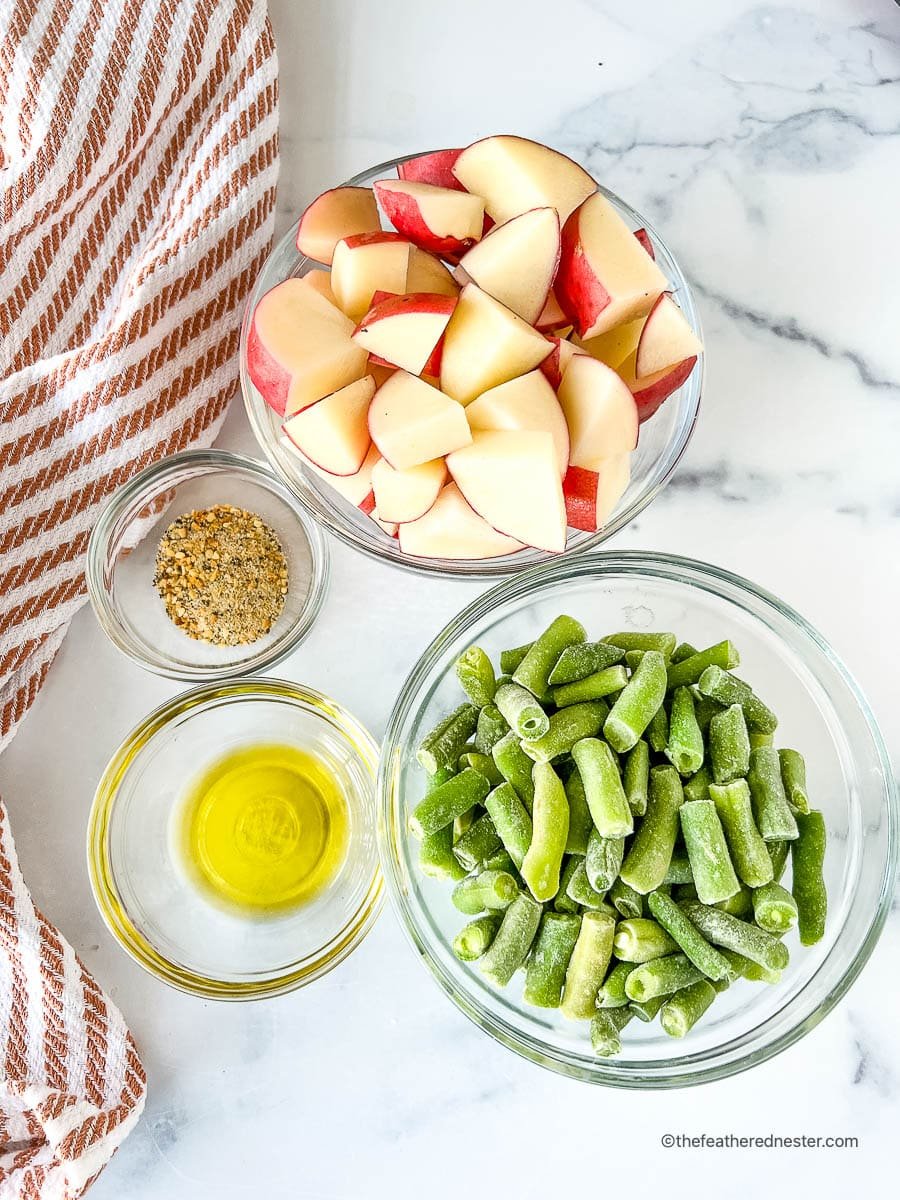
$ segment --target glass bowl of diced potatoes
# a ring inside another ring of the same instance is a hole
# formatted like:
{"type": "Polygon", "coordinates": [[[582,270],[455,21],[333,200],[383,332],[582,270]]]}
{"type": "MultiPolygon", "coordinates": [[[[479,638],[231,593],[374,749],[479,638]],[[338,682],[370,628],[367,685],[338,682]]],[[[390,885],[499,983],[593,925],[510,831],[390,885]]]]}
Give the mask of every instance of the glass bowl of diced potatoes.
{"type": "Polygon", "coordinates": [[[704,369],[698,314],[689,284],[674,254],[646,219],[563,154],[520,137],[486,138],[466,150],[429,152],[381,163],[317,198],[274,249],[254,285],[241,334],[241,381],[249,421],[266,458],[322,527],[357,549],[400,567],[447,576],[500,577],[552,558],[600,546],[634,519],[661,491],[684,453],[697,420],[704,369]],[[582,266],[594,244],[600,257],[599,275],[585,278],[582,266]]]}
{"type": "Polygon", "coordinates": [[[409,940],[442,990],[491,1038],[542,1066],[590,1082],[629,1088],[672,1088],[723,1078],[763,1062],[798,1041],[830,1012],[858,976],[876,945],[891,905],[898,860],[898,798],[887,752],[871,711],[852,677],[822,636],[779,598],[724,570],[689,559],[638,552],[603,552],[542,565],[496,586],[462,611],[429,645],[402,688],[384,736],[379,778],[380,849],[388,890],[409,940]],[[608,850],[616,795],[626,811],[618,858],[602,886],[590,868],[594,835],[608,850]],[[627,737],[653,672],[661,675],[667,719],[658,742],[647,710],[627,737]],[[534,684],[544,630],[567,635],[542,665],[549,692],[534,684]],[[734,720],[746,728],[743,766],[732,763],[734,720]],[[691,762],[682,699],[705,757],[691,762]],[[589,830],[580,846],[573,838],[578,807],[577,783],[589,830]],[[451,715],[472,702],[478,719],[456,732],[451,715]],[[548,695],[549,733],[540,733],[543,717],[529,692],[548,695]],[[718,844],[696,835],[701,819],[717,827],[718,844]],[[562,809],[566,812],[565,848],[553,837],[562,809]],[[600,787],[592,754],[613,773],[600,787]],[[631,771],[645,745],[643,784],[631,771]],[[666,806],[674,807],[668,833],[660,840],[666,806]],[[529,741],[516,738],[517,722],[534,730],[529,741]],[[726,867],[732,883],[715,893],[726,867]],[[568,923],[574,941],[560,946],[568,923]]]}

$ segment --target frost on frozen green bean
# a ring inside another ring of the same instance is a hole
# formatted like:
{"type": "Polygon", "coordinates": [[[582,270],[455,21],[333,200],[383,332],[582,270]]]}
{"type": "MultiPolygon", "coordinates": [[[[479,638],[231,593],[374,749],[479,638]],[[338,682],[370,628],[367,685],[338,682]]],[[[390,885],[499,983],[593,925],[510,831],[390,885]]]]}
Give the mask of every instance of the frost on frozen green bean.
{"type": "Polygon", "coordinates": [[[693,874],[687,851],[676,849],[673,854],[663,882],[664,885],[678,885],[693,884],[693,874]]]}
{"type": "Polygon", "coordinates": [[[702,979],[679,990],[666,1000],[660,1010],[660,1023],[665,1032],[670,1036],[676,1038],[684,1037],[710,1007],[716,996],[716,990],[708,980],[702,979]]]}
{"type": "Polygon", "coordinates": [[[623,862],[625,843],[624,837],[604,837],[595,828],[589,837],[585,860],[585,868],[588,880],[595,891],[605,894],[613,885],[617,878],[623,862]]]}
{"type": "Polygon", "coordinates": [[[468,767],[478,771],[487,778],[492,787],[496,786],[503,781],[502,777],[492,758],[488,755],[475,750],[463,752],[459,760],[459,769],[462,770],[468,767]]]}
{"type": "Polygon", "coordinates": [[[454,847],[454,853],[461,865],[468,871],[482,866],[503,847],[493,821],[488,813],[482,813],[456,841],[454,847]]]}
{"type": "Polygon", "coordinates": [[[650,749],[647,742],[641,738],[626,756],[623,773],[623,783],[627,800],[634,817],[644,816],[647,807],[650,761],[650,749]]]}
{"type": "Polygon", "coordinates": [[[669,733],[669,720],[668,713],[664,705],[660,706],[645,730],[644,736],[651,750],[655,753],[660,754],[664,752],[668,743],[669,733]]]}
{"type": "Polygon", "coordinates": [[[452,948],[456,957],[463,961],[473,961],[481,957],[487,950],[495,936],[500,924],[500,916],[485,915],[475,919],[462,928],[453,939],[452,948]]]}
{"type": "Polygon", "coordinates": [[[560,1004],[567,969],[580,931],[581,920],[579,916],[546,911],[542,918],[537,937],[529,956],[523,996],[526,1002],[545,1008],[557,1008],[560,1004]]]}
{"type": "Polygon", "coordinates": [[[739,665],[740,657],[737,649],[731,641],[725,640],[698,652],[694,655],[675,664],[670,663],[668,670],[668,686],[670,690],[680,686],[697,683],[705,670],[710,666],[717,666],[725,670],[731,670],[739,665]]]}
{"type": "Polygon", "coordinates": [[[648,907],[659,924],[678,945],[681,950],[703,975],[712,980],[733,979],[733,973],[729,963],[716,948],[712,946],[677,904],[660,892],[655,892],[648,897],[648,907]]]}
{"type": "Polygon", "coordinates": [[[826,847],[826,829],[823,814],[818,810],[812,810],[806,814],[799,814],[797,818],[799,837],[791,844],[792,868],[792,893],[798,907],[798,927],[801,944],[808,946],[816,944],[824,935],[827,912],[827,895],[824,881],[823,870],[826,847]]]}
{"type": "Polygon", "coordinates": [[[750,766],[750,753],[749,738],[743,712],[740,705],[735,704],[715,714],[711,720],[708,733],[711,770],[716,784],[723,785],[746,776],[750,766]]]}
{"type": "Polygon", "coordinates": [[[525,893],[519,893],[506,910],[499,928],[490,947],[480,961],[480,969],[485,976],[500,987],[505,987],[526,959],[538,929],[542,913],[542,906],[525,893]]]}
{"type": "Polygon", "coordinates": [[[520,868],[522,876],[537,901],[549,901],[555,896],[559,887],[560,870],[567,843],[569,816],[568,802],[563,784],[550,764],[538,762],[533,767],[534,797],[532,817],[533,828],[531,841],[520,868]]]}
{"type": "Polygon", "coordinates": [[[679,776],[672,766],[659,766],[651,769],[647,812],[636,832],[625,859],[620,875],[621,879],[643,895],[662,887],[672,856],[679,827],[678,811],[683,801],[683,792],[679,776]]]}
{"type": "Polygon", "coordinates": [[[704,978],[702,974],[683,953],[678,952],[640,964],[627,978],[625,988],[629,1000],[641,1003],[656,997],[669,995],[704,978]]]}
{"type": "Polygon", "coordinates": [[[649,650],[644,653],[638,666],[628,683],[614,704],[604,723],[604,734],[611,747],[621,753],[628,751],[637,743],[663,702],[666,692],[666,666],[664,656],[657,651],[649,650]]]}
{"type": "Polygon", "coordinates": [[[453,829],[451,823],[422,838],[419,848],[419,867],[425,875],[435,878],[445,878],[456,881],[464,877],[466,873],[453,852],[453,829]]]}
{"type": "Polygon", "coordinates": [[[773,881],[780,883],[784,873],[790,852],[790,843],[786,841],[777,841],[767,843],[767,848],[773,868],[773,881]]]}
{"type": "Polygon", "coordinates": [[[514,876],[506,872],[486,870],[477,875],[470,875],[460,881],[453,890],[452,901],[458,910],[469,915],[477,915],[487,910],[501,910],[507,908],[521,892],[514,876]]]}
{"type": "Polygon", "coordinates": [[[684,796],[687,801],[709,800],[709,786],[712,781],[712,777],[708,767],[705,765],[683,784],[684,796]]]}
{"type": "Polygon", "coordinates": [[[780,749],[778,753],[783,784],[788,801],[799,814],[807,814],[810,810],[807,789],[805,758],[798,751],[791,749],[780,749]]]}
{"type": "Polygon", "coordinates": [[[519,740],[513,731],[510,731],[494,745],[492,752],[493,759],[504,779],[511,784],[525,807],[530,812],[533,804],[534,788],[532,776],[533,762],[523,751],[519,740]]]}
{"type": "Polygon", "coordinates": [[[552,687],[552,702],[558,707],[562,708],[574,703],[605,698],[625,687],[628,681],[628,677],[625,667],[618,665],[614,665],[580,680],[552,687]]]}
{"type": "Polygon", "coordinates": [[[531,843],[532,837],[532,819],[513,788],[508,782],[503,782],[492,790],[486,798],[484,804],[500,839],[515,865],[519,869],[531,843]]]}
{"type": "Polygon", "coordinates": [[[571,705],[552,714],[549,731],[537,740],[521,742],[522,749],[534,761],[547,762],[571,751],[576,742],[584,738],[592,737],[598,734],[608,711],[608,706],[601,700],[571,705]]]}
{"type": "Polygon", "coordinates": [[[698,649],[688,642],[682,642],[677,645],[670,658],[671,663],[676,664],[694,656],[698,653],[698,649]]]}
{"type": "Polygon", "coordinates": [[[798,834],[798,827],[788,802],[782,780],[778,752],[773,747],[760,747],[751,751],[748,779],[756,825],[764,841],[794,840],[798,834]]]}
{"type": "Polygon", "coordinates": [[[708,730],[713,716],[722,711],[722,706],[713,700],[703,695],[693,685],[692,694],[694,699],[695,715],[699,726],[704,735],[708,735],[708,730]]]}
{"type": "Polygon", "coordinates": [[[616,927],[614,938],[614,954],[622,961],[639,964],[677,952],[680,947],[655,919],[637,917],[619,921],[616,927]]]}
{"type": "Polygon", "coordinates": [[[487,755],[491,754],[495,745],[509,732],[509,725],[494,704],[488,704],[478,713],[475,736],[475,749],[480,753],[487,755]]]}
{"type": "Polygon", "coordinates": [[[603,641],[619,648],[626,652],[636,650],[645,651],[652,650],[661,653],[666,660],[670,659],[676,647],[677,639],[674,634],[666,632],[645,632],[628,631],[617,633],[604,637],[603,641]]]}
{"type": "Polygon", "coordinates": [[[752,896],[753,915],[757,925],[776,936],[784,935],[796,925],[798,918],[798,907],[793,895],[779,883],[773,881],[753,891],[752,896]]]}
{"type": "Polygon", "coordinates": [[[787,949],[782,942],[757,926],[714,908],[698,902],[685,902],[681,906],[686,916],[696,925],[706,938],[717,946],[733,950],[770,970],[781,970],[787,965],[789,957],[787,949]]]}
{"type": "Polygon", "coordinates": [[[409,824],[415,836],[424,837],[452,823],[455,818],[466,812],[474,805],[482,802],[490,790],[490,785],[483,775],[469,768],[454,776],[427,794],[417,805],[410,817],[409,824]]]}
{"type": "Polygon", "coordinates": [[[594,910],[607,908],[605,895],[593,888],[588,878],[584,858],[579,855],[575,868],[567,881],[566,892],[569,898],[582,907],[594,910]]]}
{"type": "Polygon", "coordinates": [[[521,738],[534,740],[543,736],[549,730],[549,719],[542,706],[532,693],[515,682],[511,682],[498,687],[494,700],[496,706],[513,731],[521,738]]]}
{"type": "Polygon", "coordinates": [[[587,802],[581,776],[577,769],[572,770],[564,785],[569,803],[569,829],[566,848],[567,853],[585,855],[589,839],[594,827],[593,820],[587,802]]]}
{"type": "Polygon", "coordinates": [[[782,975],[782,970],[770,970],[734,951],[722,947],[721,952],[728,960],[735,974],[750,981],[776,984],[780,982],[782,975]]]}
{"type": "Polygon", "coordinates": [[[602,1009],[595,1012],[591,1019],[590,1033],[592,1049],[598,1057],[613,1057],[621,1052],[621,1032],[634,1015],[629,1006],[611,1009],[602,1009]]]}
{"type": "Polygon", "coordinates": [[[592,911],[584,914],[575,947],[567,968],[561,1010],[564,1016],[573,1019],[588,1019],[595,1013],[597,994],[605,976],[612,956],[613,938],[615,927],[615,918],[608,913],[592,911]]]}
{"type": "Polygon", "coordinates": [[[732,896],[739,891],[740,885],[732,863],[721,821],[712,800],[685,801],[679,811],[680,824],[689,862],[692,879],[699,897],[704,903],[715,904],[732,896]]]}
{"type": "Polygon", "coordinates": [[[512,676],[515,671],[524,659],[534,643],[532,641],[521,646],[501,651],[499,660],[500,664],[501,672],[506,675],[512,676]]]}
{"type": "Polygon", "coordinates": [[[493,699],[496,686],[496,680],[493,666],[486,652],[480,646],[474,645],[464,651],[456,661],[456,671],[460,684],[470,700],[476,707],[480,708],[490,703],[493,699]]]}
{"type": "Polygon", "coordinates": [[[617,763],[609,746],[598,738],[588,737],[575,743],[572,749],[572,755],[583,783],[587,803],[596,831],[606,838],[624,838],[633,832],[634,824],[617,763]]]}
{"type": "Polygon", "coordinates": [[[635,919],[641,917],[643,912],[643,896],[622,880],[621,875],[612,886],[608,894],[608,900],[623,919],[635,919]]]}
{"type": "Polygon", "coordinates": [[[734,867],[739,878],[750,887],[762,886],[773,878],[772,862],[762,838],[754,822],[749,786],[743,779],[721,786],[714,784],[710,786],[710,796],[713,801],[722,824],[734,867]]]}
{"type": "Polygon", "coordinates": [[[564,859],[560,874],[560,882],[559,889],[553,903],[554,910],[559,912],[576,913],[579,907],[578,902],[568,895],[568,888],[580,865],[583,865],[583,856],[575,854],[568,854],[564,859]]]}
{"type": "Polygon", "coordinates": [[[692,694],[687,687],[678,687],[673,692],[669,717],[668,739],[665,751],[666,756],[682,776],[694,776],[703,764],[705,750],[703,736],[696,718],[692,694]]]}
{"type": "Polygon", "coordinates": [[[522,661],[513,673],[513,680],[540,699],[545,700],[549,698],[549,675],[565,648],[586,641],[586,633],[582,625],[572,617],[561,615],[534,641],[522,661]]]}
{"type": "Polygon", "coordinates": [[[571,683],[585,678],[621,662],[625,657],[623,649],[601,642],[584,642],[567,647],[559,657],[550,674],[548,682],[554,686],[571,683]]]}
{"type": "Polygon", "coordinates": [[[697,682],[701,693],[725,707],[735,704],[741,705],[748,728],[765,734],[774,733],[778,723],[776,716],[756,695],[751,687],[743,680],[717,666],[710,666],[703,673],[697,682]]]}
{"type": "Polygon", "coordinates": [[[440,722],[422,741],[417,752],[417,759],[427,772],[432,775],[442,768],[454,768],[468,740],[476,729],[478,710],[473,704],[466,703],[461,705],[440,722]]]}
{"type": "Polygon", "coordinates": [[[599,990],[597,998],[597,1006],[604,1009],[625,1007],[628,1003],[628,999],[625,989],[625,981],[638,964],[624,961],[619,961],[611,968],[599,990]]]}

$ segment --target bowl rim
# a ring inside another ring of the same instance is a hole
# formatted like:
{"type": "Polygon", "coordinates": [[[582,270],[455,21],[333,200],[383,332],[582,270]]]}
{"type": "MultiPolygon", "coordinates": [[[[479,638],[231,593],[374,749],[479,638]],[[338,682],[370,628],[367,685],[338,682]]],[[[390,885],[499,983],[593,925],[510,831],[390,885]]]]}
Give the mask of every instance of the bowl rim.
{"type": "Polygon", "coordinates": [[[193,683],[242,678],[277,665],[294,652],[310,633],[321,611],[329,586],[331,567],[329,547],[321,529],[293,492],[265,463],[242,454],[217,448],[195,449],[181,451],[153,463],[134,475],[108,498],[91,532],[85,560],[85,580],[89,599],[97,621],[114,646],[143,669],[167,678],[193,683]],[[135,641],[127,636],[104,581],[104,573],[109,543],[119,521],[139,494],[152,487],[155,496],[167,491],[166,481],[191,464],[207,468],[206,474],[251,476],[252,480],[280,500],[302,529],[310,553],[310,579],[305,601],[293,624],[278,638],[250,657],[230,664],[187,664],[147,656],[135,641]]]}
{"type": "MultiPolygon", "coordinates": [[[[287,486],[313,518],[346,545],[390,566],[413,573],[452,579],[497,580],[546,563],[596,550],[636,519],[662,492],[687,451],[698,420],[706,368],[705,348],[698,357],[698,363],[682,388],[690,388],[689,410],[673,443],[667,443],[671,456],[656,483],[602,528],[557,555],[537,550],[527,565],[517,561],[517,553],[493,559],[429,559],[389,552],[389,548],[362,534],[343,516],[339,507],[330,513],[282,466],[265,423],[268,407],[257,392],[248,374],[247,351],[252,314],[262,294],[260,284],[271,262],[292,247],[297,258],[289,278],[294,277],[309,263],[317,269],[323,266],[295,249],[299,217],[275,244],[257,276],[247,302],[241,327],[239,363],[240,382],[244,405],[254,438],[276,476],[287,486]]],[[[690,282],[680,262],[654,225],[615,192],[599,183],[596,188],[649,234],[653,243],[665,252],[678,273],[674,288],[682,293],[692,326],[702,341],[702,326],[690,282]]],[[[360,172],[334,187],[363,186],[374,174],[391,171],[406,162],[436,151],[420,151],[387,160],[360,172]]]]}
{"type": "MultiPolygon", "coordinates": [[[[105,926],[121,949],[152,977],[178,990],[200,998],[231,1002],[266,999],[298,989],[324,976],[351,954],[370,932],[384,904],[384,878],[376,846],[371,879],[355,913],[310,960],[269,979],[254,981],[225,981],[178,966],[159,952],[132,921],[118,895],[108,849],[107,834],[124,779],[140,751],[179,718],[210,702],[252,703],[261,699],[276,699],[289,702],[328,724],[364,765],[371,780],[371,804],[374,811],[378,744],[366,728],[344,706],[316,689],[284,679],[253,676],[231,681],[201,684],[163,702],[141,719],[124,737],[102,773],[89,812],[85,842],[88,874],[92,894],[105,926]]],[[[375,811],[363,815],[370,828],[375,811]]]]}
{"type": "Polygon", "coordinates": [[[622,550],[579,557],[577,568],[596,567],[599,575],[621,573],[639,576],[648,573],[691,587],[706,581],[721,584],[753,597],[798,627],[837,671],[866,723],[879,763],[887,821],[887,849],[877,904],[864,937],[840,978],[815,1009],[769,1043],[749,1049],[731,1059],[719,1062],[716,1049],[704,1052],[703,1061],[692,1063],[690,1054],[680,1060],[689,1070],[676,1074],[654,1064],[653,1074],[617,1072],[614,1059],[597,1061],[596,1069],[557,1053],[549,1054],[540,1040],[515,1028],[511,1023],[483,1008],[432,954],[413,917],[395,852],[394,836],[405,836],[393,826],[393,801],[402,749],[398,736],[414,706],[414,700],[444,649],[497,605],[533,592],[544,582],[554,582],[577,564],[558,561],[536,566],[496,585],[464,607],[427,645],[401,687],[384,733],[377,785],[378,845],[391,906],[399,917],[406,936],[442,990],[470,1020],[495,1039],[524,1058],[570,1077],[599,1085],[634,1090],[667,1090],[725,1079],[775,1057],[817,1026],[834,1008],[856,980],[877,945],[891,907],[900,856],[900,801],[888,751],[873,711],[856,679],[820,632],[795,609],[768,590],[727,569],[703,561],[669,553],[622,550]]]}

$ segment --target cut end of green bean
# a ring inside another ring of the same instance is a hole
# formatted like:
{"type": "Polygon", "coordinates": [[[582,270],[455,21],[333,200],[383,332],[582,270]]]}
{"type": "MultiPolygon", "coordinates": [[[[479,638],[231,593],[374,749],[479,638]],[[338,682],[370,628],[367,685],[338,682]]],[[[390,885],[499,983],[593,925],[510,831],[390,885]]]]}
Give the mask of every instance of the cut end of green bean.
{"type": "Polygon", "coordinates": [[[675,1038],[684,1037],[710,1007],[716,996],[716,990],[709,981],[704,979],[679,990],[665,1002],[660,1010],[660,1024],[668,1036],[675,1038]]]}
{"type": "Polygon", "coordinates": [[[500,924],[500,918],[493,916],[483,916],[472,921],[461,929],[455,937],[452,944],[454,954],[462,961],[473,961],[481,957],[486,951],[492,942],[500,924]]]}
{"type": "Polygon", "coordinates": [[[628,1007],[602,1010],[595,1013],[591,1019],[591,1042],[594,1053],[599,1057],[613,1057],[621,1053],[621,1031],[633,1015],[628,1007]]]}

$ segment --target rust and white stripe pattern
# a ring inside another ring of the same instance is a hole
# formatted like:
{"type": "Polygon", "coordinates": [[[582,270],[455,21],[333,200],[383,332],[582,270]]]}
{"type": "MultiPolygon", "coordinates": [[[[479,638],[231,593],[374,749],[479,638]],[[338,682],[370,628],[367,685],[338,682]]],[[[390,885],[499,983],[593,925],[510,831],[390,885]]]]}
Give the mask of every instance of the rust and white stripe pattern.
{"type": "Polygon", "coordinates": [[[140,468],[181,448],[212,443],[235,387],[242,305],[270,244],[277,170],[277,78],[275,50],[263,0],[8,0],[0,5],[0,748],[10,736],[40,687],[70,619],[84,600],[83,559],[90,531],[105,498],[140,468]]]}
{"type": "MultiPolygon", "coordinates": [[[[236,384],[239,329],[244,302],[270,244],[277,170],[277,68],[264,0],[4,0],[0,5],[0,749],[36,696],[73,615],[84,600],[83,558],[91,528],[105,499],[137,470],[178,449],[212,443],[236,384]]],[[[143,1105],[146,1076],[122,1018],[55,928],[36,911],[19,873],[5,809],[0,803],[0,1199],[66,1200],[83,1194],[134,1123],[143,1105]]]]}

